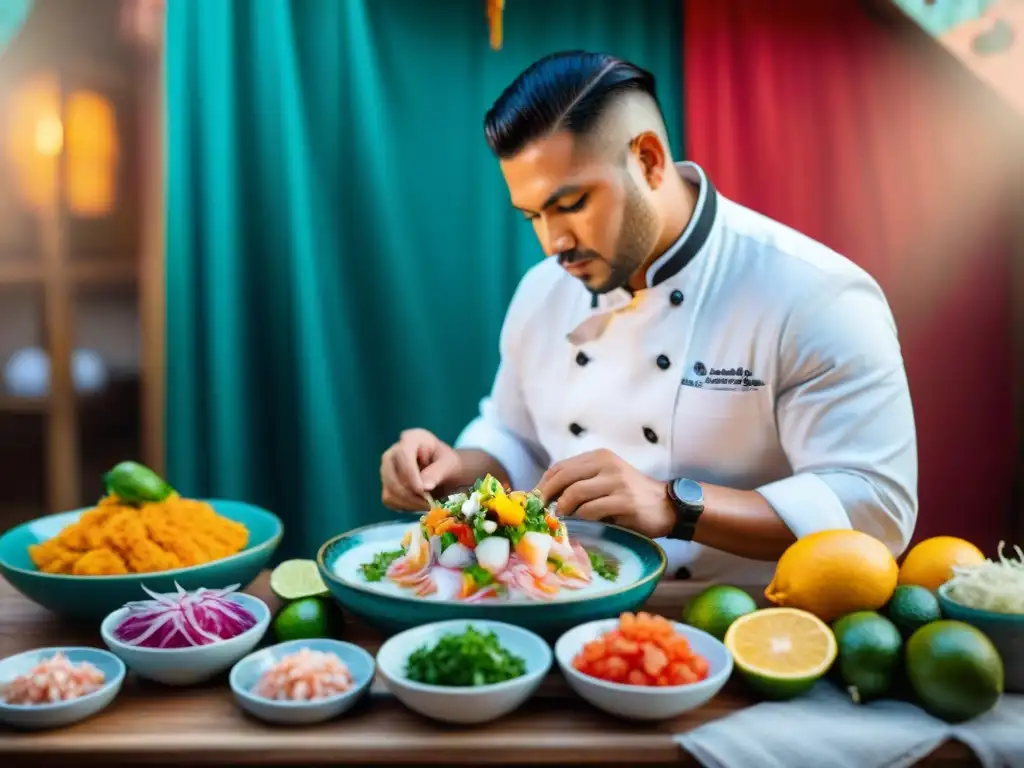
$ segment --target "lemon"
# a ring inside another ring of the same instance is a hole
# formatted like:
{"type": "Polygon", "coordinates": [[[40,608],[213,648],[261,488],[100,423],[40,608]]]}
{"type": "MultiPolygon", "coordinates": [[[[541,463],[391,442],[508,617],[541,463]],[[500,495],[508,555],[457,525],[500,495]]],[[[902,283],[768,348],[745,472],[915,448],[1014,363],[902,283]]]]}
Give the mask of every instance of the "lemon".
{"type": "Polygon", "coordinates": [[[322,579],[317,565],[314,561],[303,559],[292,559],[280,563],[272,572],[270,578],[270,587],[272,592],[283,601],[289,602],[308,597],[316,597],[329,595],[329,591],[322,579]]]}
{"type": "Polygon", "coordinates": [[[724,643],[733,656],[735,664],[749,684],[767,698],[781,700],[793,698],[806,692],[827,673],[837,655],[837,640],[828,625],[811,613],[799,609],[780,607],[761,609],[737,618],[725,634],[724,643]]]}
{"type": "Polygon", "coordinates": [[[771,582],[765,591],[766,598],[776,606],[797,608],[811,612],[823,621],[830,622],[849,613],[862,610],[879,610],[888,602],[896,587],[899,570],[895,559],[885,544],[865,533],[846,529],[822,531],[805,536],[788,547],[779,560],[771,582]]]}
{"type": "Polygon", "coordinates": [[[713,585],[702,591],[687,604],[683,614],[683,622],[706,632],[721,640],[731,625],[737,618],[757,610],[757,605],[754,600],[748,593],[737,587],[725,585],[713,585]]]}
{"type": "Polygon", "coordinates": [[[949,536],[938,536],[921,541],[908,551],[900,568],[898,582],[902,585],[915,585],[934,591],[953,576],[953,567],[958,566],[975,566],[985,562],[985,556],[976,546],[965,540],[949,536]]]}

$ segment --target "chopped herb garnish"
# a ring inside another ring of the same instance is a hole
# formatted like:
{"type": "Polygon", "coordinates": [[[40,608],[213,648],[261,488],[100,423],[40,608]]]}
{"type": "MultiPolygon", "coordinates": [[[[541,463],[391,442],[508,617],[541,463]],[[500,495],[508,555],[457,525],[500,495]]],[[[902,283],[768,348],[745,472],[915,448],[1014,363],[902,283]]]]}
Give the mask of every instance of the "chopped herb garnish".
{"type": "Polygon", "coordinates": [[[426,684],[457,687],[468,687],[486,685],[507,681],[523,675],[526,670],[525,661],[502,647],[495,632],[481,633],[470,625],[463,633],[443,635],[433,647],[422,646],[414,651],[407,660],[406,675],[412,681],[426,684]]]}
{"type": "Polygon", "coordinates": [[[472,529],[476,543],[478,543],[488,536],[493,535],[484,530],[484,525],[487,521],[487,518],[483,515],[478,515],[473,518],[472,529]]]}
{"type": "Polygon", "coordinates": [[[503,526],[498,529],[504,536],[509,539],[513,549],[519,542],[523,536],[527,531],[526,524],[522,523],[516,526],[503,526]]]}
{"type": "Polygon", "coordinates": [[[463,572],[471,576],[479,587],[487,586],[493,583],[494,579],[491,573],[478,564],[474,564],[463,569],[463,572]]]}
{"type": "Polygon", "coordinates": [[[539,497],[531,494],[526,499],[525,509],[528,517],[539,517],[543,519],[546,513],[543,503],[539,497]]]}
{"type": "Polygon", "coordinates": [[[614,558],[604,553],[594,550],[588,550],[588,553],[591,565],[593,571],[603,578],[609,581],[614,581],[618,578],[619,572],[619,562],[614,558]]]}
{"type": "Polygon", "coordinates": [[[399,549],[394,551],[382,552],[376,554],[371,562],[360,565],[359,567],[367,581],[375,582],[381,580],[385,576],[388,569],[395,560],[405,554],[404,550],[399,549]]]}

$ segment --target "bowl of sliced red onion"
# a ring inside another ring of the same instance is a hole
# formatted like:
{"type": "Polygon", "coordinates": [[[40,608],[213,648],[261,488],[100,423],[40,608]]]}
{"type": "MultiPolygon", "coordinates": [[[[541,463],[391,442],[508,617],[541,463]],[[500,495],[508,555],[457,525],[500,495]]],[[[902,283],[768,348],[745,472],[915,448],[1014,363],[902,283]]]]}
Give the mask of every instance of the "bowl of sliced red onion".
{"type": "Polygon", "coordinates": [[[161,594],[150,591],[143,585],[143,589],[150,598],[131,602],[107,616],[101,624],[101,636],[105,644],[137,676],[169,685],[191,685],[203,682],[227,670],[237,661],[251,652],[263,638],[271,618],[270,608],[260,599],[237,591],[238,585],[224,589],[200,589],[190,592],[178,587],[178,592],[161,594]]]}

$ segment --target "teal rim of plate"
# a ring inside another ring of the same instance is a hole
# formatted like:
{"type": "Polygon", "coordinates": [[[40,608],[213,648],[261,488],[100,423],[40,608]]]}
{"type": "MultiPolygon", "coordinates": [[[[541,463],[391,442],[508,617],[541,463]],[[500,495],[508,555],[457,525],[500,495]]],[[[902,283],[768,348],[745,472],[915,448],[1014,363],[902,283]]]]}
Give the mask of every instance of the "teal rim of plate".
{"type": "MultiPolygon", "coordinates": [[[[507,610],[512,609],[536,609],[542,606],[553,606],[602,600],[632,591],[651,582],[660,580],[667,567],[667,559],[663,550],[655,541],[622,526],[604,523],[593,523],[604,528],[616,531],[628,538],[636,540],[653,549],[658,559],[658,566],[652,572],[629,584],[604,592],[549,601],[535,601],[519,603],[473,603],[469,605],[489,605],[507,610]]],[[[393,595],[340,577],[327,567],[325,557],[328,551],[342,540],[356,537],[365,532],[384,527],[406,525],[398,522],[381,522],[360,527],[337,535],[324,542],[317,552],[316,559],[321,575],[347,589],[352,589],[379,598],[413,602],[419,604],[462,606],[467,605],[466,601],[426,599],[411,595],[393,595]]]]}

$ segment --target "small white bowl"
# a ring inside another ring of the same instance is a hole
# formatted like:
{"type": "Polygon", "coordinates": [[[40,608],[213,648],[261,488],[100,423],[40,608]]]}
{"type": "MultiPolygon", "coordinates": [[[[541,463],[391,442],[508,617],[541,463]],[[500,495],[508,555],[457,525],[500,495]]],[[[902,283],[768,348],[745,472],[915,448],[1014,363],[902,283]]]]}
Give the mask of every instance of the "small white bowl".
{"type": "Polygon", "coordinates": [[[128,613],[128,608],[119,609],[106,616],[101,625],[101,636],[105,644],[139,677],[174,686],[185,686],[201,683],[230,668],[234,663],[254,649],[264,636],[271,619],[270,609],[262,600],[244,593],[233,593],[228,597],[251,612],[257,620],[256,625],[236,637],[206,645],[183,648],[161,649],[131,646],[114,637],[115,629],[128,613]]]}
{"type": "Polygon", "coordinates": [[[692,650],[706,659],[710,668],[706,680],[687,685],[656,687],[630,685],[609,682],[583,674],[573,666],[573,659],[587,643],[618,627],[619,619],[609,619],[586,623],[569,630],[555,644],[555,657],[571,688],[584,699],[601,710],[626,719],[652,721],[669,719],[702,706],[714,697],[728,681],[733,669],[733,658],[725,645],[711,635],[688,625],[672,622],[675,631],[685,636],[692,650]]]}
{"type": "Polygon", "coordinates": [[[512,712],[533,695],[552,666],[553,658],[551,648],[542,638],[526,629],[496,621],[471,619],[439,622],[419,626],[397,634],[384,643],[377,654],[377,666],[389,690],[409,709],[440,722],[468,725],[488,722],[512,712]],[[526,674],[508,681],[475,687],[453,687],[415,682],[406,678],[406,661],[414,651],[425,645],[433,647],[443,635],[463,633],[470,626],[483,633],[494,631],[503,648],[525,660],[526,674]]]}
{"type": "Polygon", "coordinates": [[[0,687],[5,686],[19,676],[28,672],[39,663],[61,652],[74,664],[90,663],[104,673],[105,681],[99,690],[81,697],[56,703],[33,705],[13,705],[5,703],[0,696],[0,721],[15,728],[35,730],[64,727],[93,716],[108,706],[117,696],[121,688],[126,672],[125,664],[113,654],[101,649],[86,647],[50,647],[37,649],[14,655],[0,661],[0,687]]]}
{"type": "Polygon", "coordinates": [[[281,643],[250,654],[235,664],[229,676],[229,682],[237,704],[244,711],[267,722],[285,725],[307,725],[323,722],[338,716],[352,708],[369,688],[375,675],[376,665],[372,656],[360,647],[350,643],[329,639],[301,639],[281,643]],[[346,692],[314,701],[285,701],[268,699],[251,692],[261,675],[286,656],[303,649],[335,654],[348,668],[353,678],[353,686],[346,692]]]}

